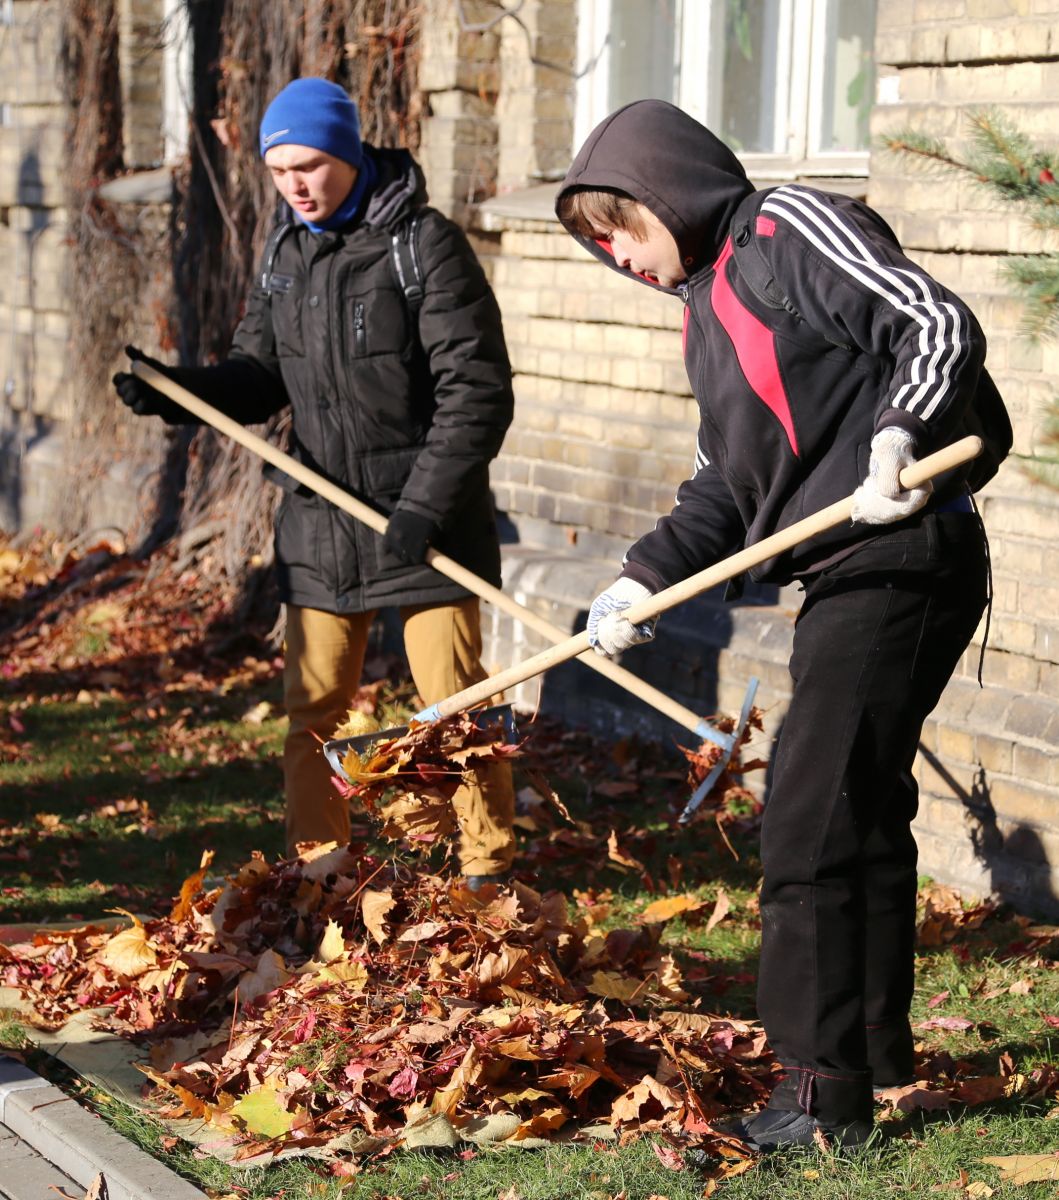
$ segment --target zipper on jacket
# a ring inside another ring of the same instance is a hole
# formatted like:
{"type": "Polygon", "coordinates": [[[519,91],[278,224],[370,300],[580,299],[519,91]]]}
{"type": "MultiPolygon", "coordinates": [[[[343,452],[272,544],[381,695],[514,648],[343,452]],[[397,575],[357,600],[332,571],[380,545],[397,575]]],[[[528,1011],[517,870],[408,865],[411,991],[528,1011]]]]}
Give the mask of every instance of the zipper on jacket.
{"type": "Polygon", "coordinates": [[[363,302],[357,301],[354,306],[354,333],[355,353],[362,356],[366,351],[365,307],[363,302]]]}

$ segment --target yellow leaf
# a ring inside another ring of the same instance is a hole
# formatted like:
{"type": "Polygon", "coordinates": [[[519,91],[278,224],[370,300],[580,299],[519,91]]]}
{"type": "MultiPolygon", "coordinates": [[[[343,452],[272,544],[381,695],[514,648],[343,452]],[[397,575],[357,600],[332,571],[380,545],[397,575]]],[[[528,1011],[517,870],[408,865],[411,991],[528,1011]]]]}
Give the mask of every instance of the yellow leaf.
{"type": "Polygon", "coordinates": [[[387,917],[395,902],[391,890],[379,891],[367,889],[361,895],[361,914],[365,927],[377,943],[381,945],[388,939],[388,933],[385,923],[387,917]]]}
{"type": "Polygon", "coordinates": [[[965,1190],[965,1195],[973,1200],[986,1200],[993,1195],[994,1189],[982,1181],[976,1181],[969,1184],[965,1190]]]}
{"type": "Polygon", "coordinates": [[[616,831],[612,829],[608,839],[608,859],[622,866],[642,872],[646,870],[643,863],[630,855],[619,846],[616,831]]]}
{"type": "Polygon", "coordinates": [[[330,963],[345,953],[345,942],[342,930],[336,921],[329,919],[325,928],[323,936],[317,950],[317,956],[321,962],[330,963]]]}
{"type": "Polygon", "coordinates": [[[342,739],[374,733],[379,731],[380,727],[379,721],[371,714],[354,709],[350,709],[345,720],[333,731],[332,739],[342,739]]]}
{"type": "Polygon", "coordinates": [[[118,974],[128,978],[135,978],[157,965],[157,953],[149,941],[143,923],[136,917],[125,910],[110,910],[129,917],[133,922],[133,926],[116,934],[109,939],[98,956],[99,961],[118,974]]]}
{"type": "Polygon", "coordinates": [[[649,994],[649,985],[643,981],[622,976],[614,972],[596,971],[587,987],[590,993],[608,999],[614,999],[627,1003],[649,994]]]}
{"type": "Polygon", "coordinates": [[[322,967],[319,973],[322,978],[341,983],[350,984],[358,991],[364,991],[369,979],[369,973],[364,964],[359,962],[336,961],[322,967]]]}
{"type": "Polygon", "coordinates": [[[294,1114],[287,1111],[278,1096],[274,1086],[267,1083],[263,1086],[250,1092],[232,1106],[229,1114],[239,1118],[250,1132],[271,1138],[280,1137],[289,1131],[295,1119],[294,1114]]]}
{"type": "Polygon", "coordinates": [[[650,903],[640,915],[639,919],[646,923],[659,923],[670,919],[685,912],[693,912],[704,907],[704,902],[690,893],[676,896],[668,897],[650,903]]]}
{"type": "Polygon", "coordinates": [[[540,1099],[551,1099],[551,1093],[530,1087],[516,1092],[514,1091],[501,1094],[498,1098],[503,1102],[511,1106],[540,1099]]]}
{"type": "Polygon", "coordinates": [[[998,1167],[1002,1183],[1024,1184],[1029,1182],[1059,1180],[1059,1154],[1047,1155],[1018,1155],[986,1157],[980,1160],[998,1167]]]}

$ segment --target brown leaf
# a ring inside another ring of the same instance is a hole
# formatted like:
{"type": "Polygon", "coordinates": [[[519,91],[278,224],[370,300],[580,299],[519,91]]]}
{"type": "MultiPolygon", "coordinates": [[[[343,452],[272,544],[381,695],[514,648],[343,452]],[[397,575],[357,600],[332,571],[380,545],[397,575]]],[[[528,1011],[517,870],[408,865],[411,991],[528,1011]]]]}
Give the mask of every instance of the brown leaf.
{"type": "Polygon", "coordinates": [[[639,1083],[630,1088],[613,1102],[610,1120],[615,1125],[623,1124],[636,1125],[654,1124],[670,1116],[679,1116],[683,1111],[683,1103],[677,1093],[650,1075],[645,1075],[639,1083]]]}
{"type": "Polygon", "coordinates": [[[995,1101],[1006,1094],[1009,1079],[998,1076],[990,1076],[963,1080],[953,1085],[951,1092],[954,1099],[968,1105],[973,1105],[995,1101]]]}
{"type": "Polygon", "coordinates": [[[705,929],[706,934],[710,933],[723,918],[727,915],[730,910],[730,900],[724,888],[720,887],[713,912],[707,922],[705,929]]]}
{"type": "Polygon", "coordinates": [[[933,1090],[920,1081],[912,1084],[884,1089],[877,1093],[877,1099],[883,1104],[896,1111],[907,1112],[918,1110],[933,1110],[949,1108],[950,1098],[949,1092],[933,1090]]]}
{"type": "Polygon", "coordinates": [[[199,869],[185,879],[181,887],[179,898],[170,911],[169,920],[173,922],[182,922],[188,919],[191,913],[195,897],[201,892],[204,877],[214,858],[214,851],[208,850],[203,853],[199,869]]]}

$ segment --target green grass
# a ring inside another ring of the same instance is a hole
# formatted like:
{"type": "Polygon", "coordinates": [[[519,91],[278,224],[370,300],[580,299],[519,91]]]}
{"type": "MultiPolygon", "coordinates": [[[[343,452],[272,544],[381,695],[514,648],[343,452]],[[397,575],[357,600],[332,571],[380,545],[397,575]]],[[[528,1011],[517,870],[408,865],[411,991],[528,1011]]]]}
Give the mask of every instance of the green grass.
{"type": "Polygon", "coordinates": [[[282,781],[278,757],[285,721],[273,718],[252,726],[238,719],[263,699],[279,702],[279,684],[275,682],[222,694],[178,694],[159,709],[105,697],[86,703],[63,702],[31,704],[17,711],[27,749],[15,763],[0,763],[4,804],[0,822],[0,923],[92,919],[117,906],[150,913],[164,910],[185,877],[198,867],[204,849],[216,851],[214,871],[239,866],[253,847],[273,858],[282,851],[282,781]]]}
{"type": "MultiPolygon", "coordinates": [[[[0,817],[0,923],[89,920],[117,907],[145,913],[163,912],[206,848],[216,851],[215,873],[235,868],[256,848],[273,860],[282,850],[281,745],[285,722],[272,715],[259,725],[240,720],[263,700],[279,705],[279,683],[273,678],[231,687],[208,686],[136,702],[103,694],[84,704],[69,696],[46,702],[8,686],[2,697],[22,728],[17,761],[0,761],[4,805],[0,817]]],[[[646,1137],[617,1148],[610,1144],[439,1154],[404,1152],[360,1162],[351,1178],[333,1178],[326,1165],[297,1159],[250,1171],[232,1169],[174,1139],[159,1122],[66,1076],[55,1060],[31,1051],[31,1063],[100,1111],[115,1127],[211,1194],[261,1200],[319,1197],[473,1200],[649,1200],[691,1200],[703,1196],[704,1176],[696,1167],[674,1172],[663,1166],[646,1137]]],[[[526,762],[516,773],[520,787],[529,781],[528,767],[536,765],[579,817],[603,834],[613,826],[651,876],[708,901],[698,918],[669,921],[662,940],[680,954],[690,987],[706,1010],[753,1019],[754,966],[759,934],[755,893],[760,868],[751,834],[732,836],[741,858],[735,859],[707,821],[689,833],[672,831],[666,803],[683,791],[672,748],[634,747],[645,789],[625,802],[602,803],[591,791],[601,779],[621,777],[620,761],[597,743],[593,755],[526,762]],[[707,934],[704,923],[722,886],[730,899],[731,913],[707,934]]],[[[1056,1100],[1013,1100],[945,1113],[914,1114],[884,1123],[881,1140],[856,1157],[830,1157],[814,1152],[777,1156],[719,1185],[719,1194],[737,1200],[774,1200],[778,1196],[820,1200],[926,1195],[966,1176],[1019,1200],[1058,1196],[1056,1183],[1003,1185],[986,1155],[1053,1152],[1059,1145],[1056,1100]]],[[[1024,927],[1010,915],[919,957],[914,1021],[940,1015],[965,1017],[976,1024],[968,1032],[922,1031],[924,1048],[968,1060],[984,1073],[1023,1072],[1056,1060],[1059,1035],[1042,1017],[1059,1014],[1059,980],[1053,943],[1039,956],[1024,953],[1024,927]],[[947,990],[949,998],[932,1009],[930,1000],[947,990]],[[1029,991],[1000,991],[1029,981],[1029,991]]],[[[626,924],[656,895],[646,889],[639,873],[575,851],[537,860],[530,869],[539,885],[612,892],[606,926],[626,924]]],[[[19,1025],[0,1016],[0,1045],[18,1047],[24,1040],[19,1025]]],[[[937,1194],[962,1196],[959,1187],[937,1194]]]]}

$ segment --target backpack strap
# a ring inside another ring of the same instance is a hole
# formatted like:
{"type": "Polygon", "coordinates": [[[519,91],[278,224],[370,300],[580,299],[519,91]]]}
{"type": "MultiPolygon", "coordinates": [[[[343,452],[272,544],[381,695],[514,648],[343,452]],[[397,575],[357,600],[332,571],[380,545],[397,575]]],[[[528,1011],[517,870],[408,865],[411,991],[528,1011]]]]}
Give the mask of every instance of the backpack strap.
{"type": "MultiPolygon", "coordinates": [[[[731,228],[733,255],[739,274],[755,297],[769,308],[784,310],[796,320],[804,322],[804,318],[773,276],[771,264],[766,256],[758,230],[759,213],[762,204],[774,189],[757,190],[742,201],[732,219],[731,228]]],[[[840,348],[850,349],[848,344],[820,333],[824,340],[840,348]]]]}
{"type": "Polygon", "coordinates": [[[281,244],[294,227],[294,221],[288,217],[283,219],[274,227],[266,243],[262,259],[262,269],[259,282],[262,289],[270,298],[273,293],[289,291],[294,281],[290,276],[274,274],[274,268],[281,244]]]}
{"type": "Polygon", "coordinates": [[[423,277],[417,247],[417,235],[421,216],[417,214],[404,224],[391,236],[391,262],[398,285],[404,296],[409,310],[416,321],[424,299],[423,277]]]}

